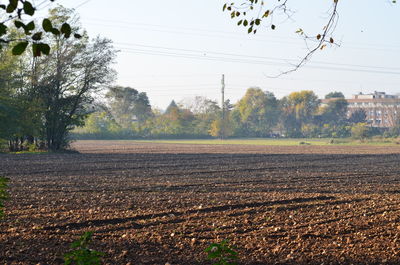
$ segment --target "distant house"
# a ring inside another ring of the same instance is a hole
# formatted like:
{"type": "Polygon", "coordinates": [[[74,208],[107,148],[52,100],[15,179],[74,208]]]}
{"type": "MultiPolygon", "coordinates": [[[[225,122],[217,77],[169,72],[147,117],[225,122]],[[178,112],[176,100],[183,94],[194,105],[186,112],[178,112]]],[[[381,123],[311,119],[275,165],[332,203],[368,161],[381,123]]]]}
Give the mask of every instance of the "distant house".
{"type": "MultiPolygon", "coordinates": [[[[348,112],[347,114],[349,118],[355,111],[362,109],[365,111],[368,124],[373,127],[387,128],[392,127],[396,125],[397,121],[400,117],[400,97],[397,95],[389,95],[384,92],[376,92],[369,94],[358,93],[360,94],[353,95],[351,99],[346,99],[349,104],[348,107],[348,112]]],[[[325,104],[330,101],[336,99],[328,99],[322,100],[322,103],[325,104]]]]}

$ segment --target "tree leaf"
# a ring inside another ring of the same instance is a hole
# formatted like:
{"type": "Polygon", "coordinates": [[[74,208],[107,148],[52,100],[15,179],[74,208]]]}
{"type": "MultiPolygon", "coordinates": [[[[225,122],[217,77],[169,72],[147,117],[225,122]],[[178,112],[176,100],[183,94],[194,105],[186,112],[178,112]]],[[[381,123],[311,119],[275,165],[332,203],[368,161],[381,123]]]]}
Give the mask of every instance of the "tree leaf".
{"type": "Polygon", "coordinates": [[[13,55],[21,55],[26,49],[29,43],[27,41],[25,42],[20,42],[13,47],[12,52],[13,55]]]}
{"type": "Polygon", "coordinates": [[[5,35],[7,32],[7,26],[6,26],[2,23],[0,23],[0,36],[5,35]]]}
{"type": "Polygon", "coordinates": [[[32,20],[31,22],[27,24],[25,29],[29,31],[31,31],[35,29],[35,24],[32,20]]]}
{"type": "Polygon", "coordinates": [[[71,26],[67,23],[63,23],[65,24],[62,24],[61,30],[61,34],[62,32],[66,38],[69,38],[71,34],[72,28],[71,30],[71,26]]]}
{"type": "Polygon", "coordinates": [[[15,11],[17,9],[18,5],[18,0],[9,0],[9,3],[6,9],[7,14],[8,13],[11,13],[15,11]]]}
{"type": "Polygon", "coordinates": [[[34,41],[38,41],[42,39],[42,32],[39,32],[35,33],[32,37],[32,38],[34,41]]]}
{"type": "Polygon", "coordinates": [[[22,27],[23,28],[25,28],[25,24],[22,22],[18,20],[16,20],[15,19],[14,24],[18,29],[22,27]]]}
{"type": "Polygon", "coordinates": [[[52,28],[51,33],[55,35],[60,35],[60,31],[58,29],[54,28],[52,28]]]}
{"type": "Polygon", "coordinates": [[[44,19],[42,23],[42,28],[43,26],[44,31],[49,32],[50,32],[54,29],[53,28],[52,24],[50,20],[46,18],[47,19],[44,19]]]}
{"type": "Polygon", "coordinates": [[[32,16],[34,15],[35,11],[35,9],[29,1],[25,1],[23,5],[23,9],[25,13],[26,14],[32,16]]]}
{"type": "Polygon", "coordinates": [[[43,43],[39,43],[38,46],[39,49],[43,54],[48,55],[49,55],[50,51],[50,46],[47,44],[43,43]]]}
{"type": "Polygon", "coordinates": [[[17,7],[18,5],[18,0],[9,0],[9,4],[14,6],[17,7]]]}

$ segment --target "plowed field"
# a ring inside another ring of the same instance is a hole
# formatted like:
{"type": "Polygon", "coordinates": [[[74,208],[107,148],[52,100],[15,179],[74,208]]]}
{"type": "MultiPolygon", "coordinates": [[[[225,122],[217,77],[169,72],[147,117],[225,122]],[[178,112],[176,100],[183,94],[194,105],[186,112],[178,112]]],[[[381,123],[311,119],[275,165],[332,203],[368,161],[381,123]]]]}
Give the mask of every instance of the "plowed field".
{"type": "Polygon", "coordinates": [[[400,264],[400,146],[260,146],[226,145],[221,146],[137,143],[126,141],[79,141],[73,147],[81,153],[73,154],[13,155],[0,154],[0,175],[10,178],[10,199],[7,203],[6,217],[0,224],[0,264],[63,264],[62,254],[68,251],[70,243],[86,231],[94,231],[93,248],[106,253],[103,261],[107,264],[210,264],[203,250],[211,243],[227,239],[238,249],[241,264],[400,264]]]}

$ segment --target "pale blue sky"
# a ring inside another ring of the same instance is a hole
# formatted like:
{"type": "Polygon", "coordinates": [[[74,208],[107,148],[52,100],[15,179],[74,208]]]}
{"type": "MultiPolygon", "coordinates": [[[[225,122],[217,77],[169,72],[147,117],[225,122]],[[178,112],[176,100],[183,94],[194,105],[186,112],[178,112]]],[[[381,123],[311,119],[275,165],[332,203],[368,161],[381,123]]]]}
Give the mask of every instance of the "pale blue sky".
{"type": "Polygon", "coordinates": [[[398,28],[400,24],[400,5],[391,5],[389,0],[342,0],[339,4],[340,20],[335,32],[335,39],[341,41],[341,47],[327,49],[315,55],[307,66],[294,73],[274,79],[265,77],[290,69],[289,60],[297,61],[306,54],[306,45],[294,32],[298,27],[315,34],[324,24],[324,19],[332,1],[311,0],[301,1],[303,6],[299,5],[299,1],[289,1],[296,12],[293,17],[293,21],[288,21],[283,25],[278,25],[277,31],[261,30],[255,35],[248,35],[244,29],[236,26],[236,22],[230,19],[229,14],[222,12],[223,0],[158,0],[148,1],[126,0],[57,0],[66,7],[76,7],[84,26],[88,31],[90,36],[100,35],[112,39],[120,51],[115,67],[118,72],[118,84],[133,87],[148,94],[152,104],[164,109],[173,98],[177,101],[199,95],[219,100],[221,73],[226,75],[226,97],[235,102],[243,95],[248,87],[257,86],[273,92],[278,98],[295,91],[306,89],[314,90],[320,97],[334,90],[341,91],[348,95],[359,92],[385,91],[389,93],[400,93],[400,36],[398,28]]]}

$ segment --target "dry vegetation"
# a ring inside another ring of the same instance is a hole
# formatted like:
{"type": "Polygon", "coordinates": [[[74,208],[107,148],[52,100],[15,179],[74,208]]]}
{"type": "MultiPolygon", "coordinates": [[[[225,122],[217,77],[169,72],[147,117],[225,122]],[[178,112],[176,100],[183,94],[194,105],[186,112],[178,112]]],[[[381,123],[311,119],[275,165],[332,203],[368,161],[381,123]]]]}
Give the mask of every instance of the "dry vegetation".
{"type": "Polygon", "coordinates": [[[86,231],[94,231],[94,248],[106,253],[105,262],[111,264],[208,264],[204,250],[209,243],[227,239],[238,248],[241,264],[400,264],[400,258],[400,173],[400,146],[264,146],[224,145],[218,146],[138,143],[119,141],[84,141],[73,145],[81,154],[0,155],[0,174],[10,178],[10,190],[11,200],[7,202],[6,219],[0,223],[0,264],[60,264],[70,242],[86,231]]]}

